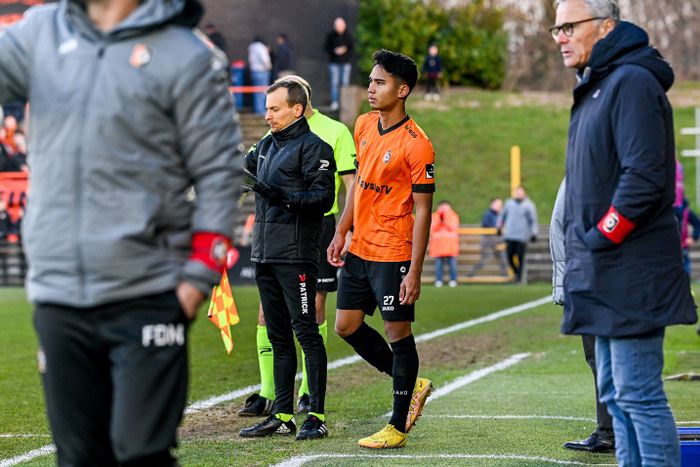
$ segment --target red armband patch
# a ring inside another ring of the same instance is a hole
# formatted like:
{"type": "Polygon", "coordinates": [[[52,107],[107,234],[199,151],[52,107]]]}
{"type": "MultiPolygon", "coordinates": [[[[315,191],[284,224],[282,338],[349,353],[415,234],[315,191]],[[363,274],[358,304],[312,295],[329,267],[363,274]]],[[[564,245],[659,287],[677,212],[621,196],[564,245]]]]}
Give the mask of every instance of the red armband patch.
{"type": "Polygon", "coordinates": [[[619,244],[635,229],[636,225],[632,222],[623,216],[616,210],[614,206],[611,206],[605,216],[600,221],[597,226],[599,230],[603,235],[616,244],[619,244]]]}
{"type": "Polygon", "coordinates": [[[217,271],[221,271],[225,266],[227,257],[227,253],[231,246],[231,242],[229,238],[221,234],[208,232],[198,232],[193,234],[192,239],[192,251],[190,259],[201,262],[210,269],[217,271]]]}

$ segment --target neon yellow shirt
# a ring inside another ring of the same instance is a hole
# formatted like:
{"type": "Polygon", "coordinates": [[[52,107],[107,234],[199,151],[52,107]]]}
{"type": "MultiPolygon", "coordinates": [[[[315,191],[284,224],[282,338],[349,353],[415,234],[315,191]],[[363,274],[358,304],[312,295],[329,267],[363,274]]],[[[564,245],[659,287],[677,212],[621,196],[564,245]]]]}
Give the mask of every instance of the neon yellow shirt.
{"type": "Polygon", "coordinates": [[[333,215],[339,212],[338,195],[342,181],[341,176],[346,174],[355,172],[355,162],[356,152],[353,138],[348,128],[342,123],[322,114],[318,110],[314,109],[312,116],[307,118],[311,131],[332,147],[337,168],[335,175],[335,200],[332,209],[324,215],[333,215]]]}

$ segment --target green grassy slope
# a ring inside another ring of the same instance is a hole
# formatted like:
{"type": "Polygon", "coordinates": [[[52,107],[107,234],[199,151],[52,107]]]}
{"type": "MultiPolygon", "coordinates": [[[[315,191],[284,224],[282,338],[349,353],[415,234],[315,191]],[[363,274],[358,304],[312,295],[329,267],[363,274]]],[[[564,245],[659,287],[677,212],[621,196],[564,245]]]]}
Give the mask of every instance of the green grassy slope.
{"type": "MultiPolygon", "coordinates": [[[[564,174],[566,143],[570,104],[567,97],[533,99],[523,95],[472,89],[450,89],[439,103],[424,102],[419,92],[408,100],[408,111],[433,141],[436,152],[436,177],[437,187],[436,200],[449,199],[456,207],[463,223],[478,223],[489,199],[495,196],[505,197],[509,196],[510,176],[509,154],[511,146],[519,145],[522,152],[522,181],[539,210],[541,223],[548,222],[558,186],[564,174]]],[[[678,150],[694,147],[695,143],[692,137],[680,136],[679,128],[694,126],[694,109],[689,107],[675,108],[676,139],[678,150]]],[[[694,193],[695,161],[685,158],[683,162],[686,169],[686,182],[692,203],[695,204],[694,193]]]]}

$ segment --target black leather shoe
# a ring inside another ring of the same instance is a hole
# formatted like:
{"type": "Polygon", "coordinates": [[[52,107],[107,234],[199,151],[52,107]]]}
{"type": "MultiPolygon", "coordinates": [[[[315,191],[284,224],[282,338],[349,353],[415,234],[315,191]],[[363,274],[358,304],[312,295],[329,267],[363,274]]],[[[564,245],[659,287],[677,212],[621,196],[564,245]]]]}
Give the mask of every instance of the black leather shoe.
{"type": "Polygon", "coordinates": [[[246,400],[245,405],[238,413],[239,416],[244,417],[253,417],[270,415],[274,403],[275,402],[257,394],[253,394],[246,400]]]}
{"type": "Polygon", "coordinates": [[[242,437],[246,437],[250,438],[263,437],[275,435],[294,435],[296,432],[296,425],[292,419],[288,422],[284,422],[272,415],[262,422],[251,427],[243,429],[238,433],[242,437]]]}
{"type": "Polygon", "coordinates": [[[567,449],[602,453],[609,452],[615,452],[614,437],[602,437],[598,432],[594,432],[591,436],[584,440],[574,441],[565,443],[563,447],[567,449]]]}
{"type": "Polygon", "coordinates": [[[296,437],[297,440],[303,440],[318,439],[326,437],[328,434],[328,429],[324,422],[317,417],[310,414],[304,422],[296,437]]]}

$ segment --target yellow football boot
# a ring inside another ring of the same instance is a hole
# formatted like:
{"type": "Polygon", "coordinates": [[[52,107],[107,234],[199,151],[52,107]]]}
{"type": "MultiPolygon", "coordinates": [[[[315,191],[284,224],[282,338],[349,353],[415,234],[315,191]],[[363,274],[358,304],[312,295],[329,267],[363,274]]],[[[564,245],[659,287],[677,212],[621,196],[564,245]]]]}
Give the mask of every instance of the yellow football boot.
{"type": "Polygon", "coordinates": [[[407,417],[405,430],[407,434],[415,425],[422,412],[424,406],[428,397],[433,392],[433,385],[431,381],[425,378],[418,377],[415,384],[407,417]]]}
{"type": "Polygon", "coordinates": [[[387,424],[383,429],[373,435],[359,440],[358,443],[360,447],[375,449],[390,449],[403,447],[406,443],[406,434],[399,431],[391,424],[387,424]]]}

